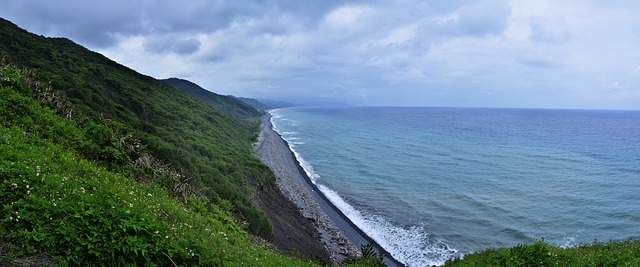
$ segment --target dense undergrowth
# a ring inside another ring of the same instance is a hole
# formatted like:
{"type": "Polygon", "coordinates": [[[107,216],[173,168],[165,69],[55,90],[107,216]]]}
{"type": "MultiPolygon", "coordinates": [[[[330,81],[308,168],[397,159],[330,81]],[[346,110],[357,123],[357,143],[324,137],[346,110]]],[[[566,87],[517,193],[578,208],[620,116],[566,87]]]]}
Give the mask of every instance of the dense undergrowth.
{"type": "MultiPolygon", "coordinates": [[[[143,146],[138,149],[159,159],[178,173],[183,181],[208,199],[212,204],[229,208],[250,233],[269,239],[274,234],[265,214],[249,201],[251,196],[263,186],[275,186],[274,174],[253,156],[252,144],[259,130],[258,118],[249,119],[230,116],[181,90],[150,77],[142,75],[103,56],[63,38],[48,38],[32,34],[7,21],[0,18],[0,56],[17,65],[37,72],[40,80],[48,84],[74,108],[62,116],[82,115],[77,120],[88,121],[82,128],[94,128],[87,133],[98,139],[98,145],[130,138],[138,140],[143,146]],[[121,135],[111,139],[113,132],[121,135]]],[[[98,148],[94,147],[81,147],[77,150],[94,153],[87,158],[102,160],[110,170],[123,168],[122,163],[128,160],[127,155],[120,154],[108,146],[98,148]]]]}
{"type": "MultiPolygon", "coordinates": [[[[13,65],[1,57],[0,62],[0,210],[0,266],[45,266],[50,265],[105,266],[318,266],[317,262],[286,257],[271,249],[255,245],[249,240],[255,240],[245,231],[255,229],[247,226],[247,214],[241,203],[234,202],[234,194],[224,198],[208,191],[214,188],[198,187],[188,175],[150,153],[143,141],[134,138],[135,130],[118,120],[107,119],[104,115],[93,116],[80,109],[62,92],[40,78],[39,73],[13,65]],[[217,197],[213,202],[209,196],[217,197]]],[[[235,166],[226,168],[254,171],[258,176],[244,176],[269,181],[269,171],[262,165],[248,161],[246,166],[235,166]]],[[[371,259],[351,259],[348,266],[366,266],[371,259]]],[[[251,157],[248,151],[239,151],[242,156],[251,157]]]]}
{"type": "Polygon", "coordinates": [[[198,85],[186,80],[174,78],[159,80],[164,83],[181,89],[226,113],[239,118],[254,118],[262,115],[260,111],[253,107],[234,97],[224,96],[208,91],[198,85]]]}
{"type": "Polygon", "coordinates": [[[3,215],[0,219],[0,265],[40,265],[44,264],[81,265],[237,266],[242,265],[277,266],[281,265],[306,266],[312,263],[286,258],[277,253],[253,245],[249,240],[246,232],[233,221],[229,208],[217,206],[179,179],[179,174],[150,155],[137,151],[138,142],[125,135],[119,134],[113,121],[98,121],[70,115],[75,108],[47,84],[40,82],[33,73],[4,63],[0,67],[0,198],[0,203],[3,215]],[[140,164],[139,159],[147,160],[150,164],[140,164]]]}
{"type": "Polygon", "coordinates": [[[636,240],[602,243],[595,242],[588,245],[580,245],[575,247],[565,248],[556,247],[549,244],[543,240],[530,244],[521,244],[514,247],[508,248],[489,249],[471,254],[465,255],[463,259],[458,258],[447,261],[444,266],[450,267],[481,266],[506,266],[513,267],[520,266],[524,267],[533,266],[564,266],[587,267],[640,266],[640,241],[636,240]]]}

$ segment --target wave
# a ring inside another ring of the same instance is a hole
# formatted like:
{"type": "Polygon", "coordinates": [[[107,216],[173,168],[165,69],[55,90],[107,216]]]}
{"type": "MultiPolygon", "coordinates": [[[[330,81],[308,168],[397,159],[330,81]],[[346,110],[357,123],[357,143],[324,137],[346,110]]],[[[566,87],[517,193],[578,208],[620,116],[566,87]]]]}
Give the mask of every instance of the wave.
{"type": "Polygon", "coordinates": [[[442,265],[446,260],[460,255],[457,250],[450,248],[444,241],[431,239],[425,224],[407,227],[402,227],[395,224],[382,215],[366,214],[358,210],[344,200],[338,193],[323,185],[319,184],[318,187],[323,194],[357,226],[390,253],[392,256],[408,266],[423,266],[442,265]]]}
{"type": "Polygon", "coordinates": [[[281,134],[282,138],[288,143],[289,148],[313,184],[315,184],[323,195],[361,230],[391,254],[394,258],[408,266],[424,266],[441,265],[448,259],[458,256],[462,256],[458,251],[448,246],[444,241],[431,238],[427,230],[427,225],[418,225],[405,227],[395,224],[384,216],[377,214],[368,214],[357,209],[349,203],[335,191],[324,185],[318,183],[320,176],[314,169],[312,164],[305,160],[295,149],[295,144],[304,144],[301,142],[292,142],[297,139],[292,138],[291,134],[296,132],[283,132],[279,131],[272,116],[272,124],[275,131],[281,134]]]}

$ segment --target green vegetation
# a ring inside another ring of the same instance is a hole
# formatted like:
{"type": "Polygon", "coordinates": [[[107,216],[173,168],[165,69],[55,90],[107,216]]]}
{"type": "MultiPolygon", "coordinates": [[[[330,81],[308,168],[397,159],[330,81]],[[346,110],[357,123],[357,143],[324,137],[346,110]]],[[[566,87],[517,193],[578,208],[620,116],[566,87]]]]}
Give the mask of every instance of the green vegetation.
{"type": "MultiPolygon", "coordinates": [[[[142,75],[66,39],[60,38],[47,38],[30,34],[8,21],[0,19],[0,56],[22,67],[26,67],[38,73],[40,80],[47,82],[75,107],[68,115],[79,114],[85,117],[77,119],[106,123],[99,125],[81,125],[93,129],[90,135],[104,143],[117,141],[109,135],[112,130],[122,134],[121,138],[133,138],[145,145],[139,149],[157,158],[180,174],[181,179],[209,200],[213,204],[230,208],[236,218],[253,234],[269,239],[273,234],[270,224],[265,214],[251,203],[250,197],[263,186],[275,186],[275,178],[269,169],[252,156],[253,151],[251,146],[257,135],[259,128],[257,120],[240,119],[226,114],[181,90],[163,83],[151,77],[142,75]]],[[[93,147],[79,148],[91,153],[86,158],[93,160],[103,160],[110,170],[122,168],[121,163],[127,161],[127,156],[115,153],[110,147],[100,151],[93,147]]],[[[249,107],[251,114],[258,114],[255,110],[249,107]]],[[[129,160],[138,160],[135,156],[129,160]]]]}
{"type": "Polygon", "coordinates": [[[169,85],[179,88],[211,105],[217,109],[236,117],[243,118],[254,118],[263,115],[257,109],[234,97],[219,95],[208,91],[196,84],[186,80],[175,78],[171,78],[167,79],[159,80],[169,85]]]}
{"type": "MultiPolygon", "coordinates": [[[[272,172],[252,156],[251,144],[256,138],[259,120],[250,118],[255,111],[228,115],[182,91],[131,70],[65,39],[35,36],[0,18],[0,210],[0,265],[122,265],[181,266],[318,266],[313,262],[288,258],[276,252],[253,244],[249,233],[269,239],[273,233],[264,213],[251,204],[250,198],[258,191],[276,186],[272,172]]],[[[448,261],[444,266],[640,266],[640,241],[602,243],[565,249],[541,242],[509,248],[490,249],[448,261]]],[[[383,266],[382,258],[369,245],[362,248],[363,257],[344,261],[349,266],[383,266]]]]}
{"type": "Polygon", "coordinates": [[[268,238],[273,234],[266,216],[248,201],[257,191],[276,187],[273,173],[252,156],[252,143],[257,136],[258,118],[237,118],[226,114],[178,89],[137,73],[64,39],[37,37],[0,18],[0,209],[0,265],[128,265],[165,266],[317,266],[317,262],[286,257],[272,249],[254,244],[264,242],[248,233],[268,238]],[[19,62],[20,67],[13,65],[8,61],[19,62]]]}
{"type": "Polygon", "coordinates": [[[383,256],[378,254],[372,243],[368,243],[370,244],[362,245],[360,250],[361,252],[361,256],[356,258],[357,257],[350,257],[344,260],[343,264],[347,266],[352,265],[368,266],[375,267],[381,267],[388,266],[384,262],[383,256]]]}
{"type": "Polygon", "coordinates": [[[543,240],[532,244],[521,244],[511,248],[488,249],[471,254],[465,255],[463,259],[458,258],[447,261],[444,266],[459,267],[470,266],[507,266],[511,267],[522,266],[591,266],[595,267],[616,266],[640,266],[640,241],[636,240],[632,240],[619,242],[599,243],[595,242],[590,245],[582,245],[570,248],[563,248],[552,246],[543,240]]]}
{"type": "Polygon", "coordinates": [[[23,70],[3,62],[0,68],[0,185],[0,202],[3,215],[0,219],[0,265],[148,265],[231,266],[248,265],[271,266],[311,266],[312,263],[286,258],[274,252],[253,245],[244,230],[236,225],[226,207],[218,206],[176,177],[177,173],[148,154],[138,151],[139,142],[117,132],[118,124],[109,120],[96,121],[72,114],[75,108],[48,85],[39,81],[33,72],[23,70]]]}

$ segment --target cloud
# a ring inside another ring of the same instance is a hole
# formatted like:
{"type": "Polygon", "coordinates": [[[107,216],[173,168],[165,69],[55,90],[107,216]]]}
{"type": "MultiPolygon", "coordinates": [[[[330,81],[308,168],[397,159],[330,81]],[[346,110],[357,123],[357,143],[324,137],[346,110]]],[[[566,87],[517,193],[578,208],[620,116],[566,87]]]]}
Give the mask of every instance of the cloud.
{"type": "Polygon", "coordinates": [[[167,35],[160,36],[153,36],[145,39],[144,44],[145,49],[151,52],[156,53],[176,53],[182,55],[187,55],[192,54],[198,50],[201,46],[201,42],[197,38],[189,37],[182,37],[167,35]]]}
{"type": "Polygon", "coordinates": [[[471,1],[454,6],[447,6],[444,8],[440,5],[438,9],[431,9],[431,23],[427,25],[431,31],[447,36],[469,36],[482,37],[490,34],[499,35],[508,27],[507,20],[511,12],[511,6],[509,2],[504,0],[481,0],[479,1],[471,1]]]}
{"type": "Polygon", "coordinates": [[[561,65],[560,64],[552,59],[544,56],[536,55],[524,55],[522,56],[517,58],[518,62],[519,62],[527,66],[539,68],[546,68],[550,69],[557,68],[561,65]]]}
{"type": "MultiPolygon", "coordinates": [[[[165,0],[152,1],[140,0],[101,0],[91,1],[69,0],[50,1],[42,0],[9,0],[2,4],[5,12],[18,19],[16,23],[33,30],[49,35],[64,35],[83,43],[98,47],[114,46],[120,37],[158,33],[189,32],[211,32],[228,27],[238,20],[269,18],[283,14],[293,14],[300,15],[298,24],[308,23],[312,24],[341,1],[314,1],[309,3],[300,1],[275,1],[243,0],[228,1],[214,0],[199,0],[187,1],[165,0]]],[[[281,31],[285,28],[272,28],[267,25],[262,25],[264,31],[281,31]]]]}
{"type": "Polygon", "coordinates": [[[536,17],[531,17],[529,22],[531,29],[531,34],[529,38],[532,42],[553,43],[562,43],[566,42],[570,40],[570,34],[567,28],[567,23],[563,17],[546,18],[536,17]]]}
{"type": "Polygon", "coordinates": [[[507,0],[483,0],[474,2],[471,4],[462,6],[456,11],[457,16],[456,25],[459,31],[463,34],[478,36],[483,36],[489,34],[500,34],[507,28],[507,19],[511,12],[511,7],[507,0]]]}
{"type": "Polygon", "coordinates": [[[316,0],[198,0],[188,1],[162,0],[107,0],[88,1],[4,0],[0,15],[33,32],[50,36],[65,36],[143,73],[157,77],[180,77],[188,79],[218,93],[267,98],[335,98],[350,103],[384,105],[441,105],[561,107],[640,108],[640,77],[636,70],[640,61],[640,22],[636,17],[640,2],[628,1],[609,2],[573,0],[562,1],[470,0],[433,1],[413,0],[368,1],[316,0]]]}

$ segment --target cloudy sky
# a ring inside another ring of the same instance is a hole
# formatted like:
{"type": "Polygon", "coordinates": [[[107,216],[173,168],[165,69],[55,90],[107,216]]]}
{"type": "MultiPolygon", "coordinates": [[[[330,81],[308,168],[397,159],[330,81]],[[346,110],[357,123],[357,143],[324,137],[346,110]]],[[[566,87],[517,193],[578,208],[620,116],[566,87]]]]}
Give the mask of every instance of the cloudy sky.
{"type": "Polygon", "coordinates": [[[319,100],[337,100],[355,105],[385,105],[640,109],[640,1],[634,0],[535,0],[379,0],[280,0],[108,0],[1,0],[0,16],[32,32],[48,36],[66,37],[142,73],[158,78],[178,77],[188,79],[214,92],[242,96],[302,101],[319,100]]]}

